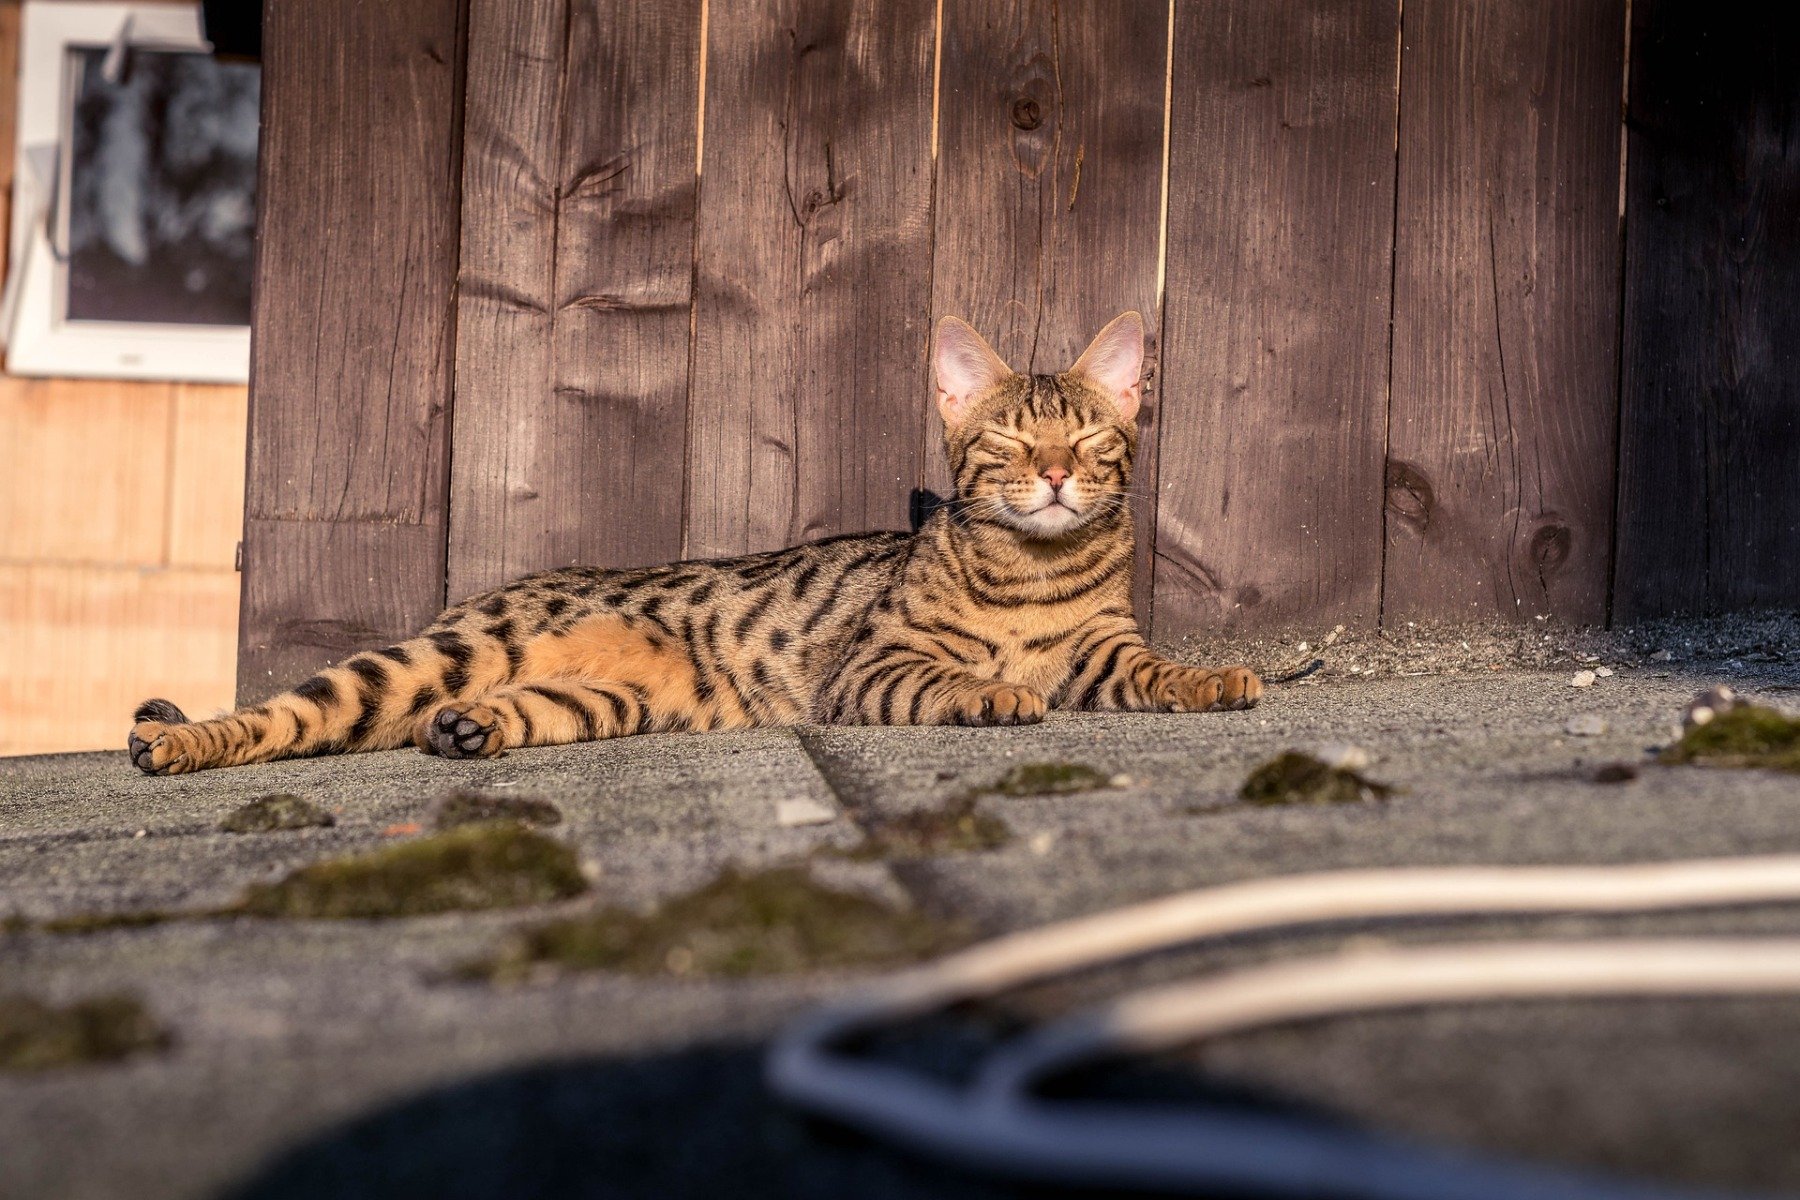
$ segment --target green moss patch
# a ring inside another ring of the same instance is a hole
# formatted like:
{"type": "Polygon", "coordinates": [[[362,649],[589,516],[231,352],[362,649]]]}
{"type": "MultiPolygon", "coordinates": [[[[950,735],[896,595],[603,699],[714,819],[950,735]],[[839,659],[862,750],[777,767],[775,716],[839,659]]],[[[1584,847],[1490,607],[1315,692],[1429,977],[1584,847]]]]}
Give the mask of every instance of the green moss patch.
{"type": "Polygon", "coordinates": [[[587,884],[572,848],[513,822],[486,822],[460,826],[445,832],[363,854],[305,866],[274,883],[252,887],[231,911],[253,916],[307,919],[394,917],[525,906],[565,899],[585,892],[587,884]]]}
{"type": "Polygon", "coordinates": [[[93,997],[59,1007],[28,996],[0,994],[0,1071],[28,1072],[86,1063],[115,1061],[142,1052],[160,1049],[169,1044],[169,1035],[137,998],[124,994],[93,997]]]}
{"type": "Polygon", "coordinates": [[[986,791],[1007,796],[1027,796],[1074,793],[1103,789],[1109,786],[1109,778],[1084,764],[1059,762],[1038,762],[1018,765],[1009,770],[986,791]]]}
{"type": "Polygon", "coordinates": [[[260,797],[237,808],[220,821],[218,828],[222,831],[236,833],[256,833],[333,826],[336,820],[330,812],[308,800],[291,794],[280,794],[260,797]]]}
{"type": "Polygon", "coordinates": [[[465,965],[461,976],[510,983],[545,973],[599,970],[694,977],[736,977],[866,966],[916,960],[961,943],[955,928],[917,913],[895,910],[868,897],[822,886],[803,869],[788,867],[750,874],[729,870],[704,887],[667,901],[649,915],[614,907],[521,930],[508,939],[494,958],[465,965]]]}
{"type": "Polygon", "coordinates": [[[855,858],[873,859],[926,857],[939,854],[991,850],[1007,844],[1012,838],[1011,830],[1003,820],[978,810],[976,795],[957,797],[938,808],[917,810],[890,816],[872,816],[862,819],[866,838],[851,853],[855,858]]]}
{"type": "Polygon", "coordinates": [[[553,826],[562,823],[563,814],[557,806],[547,801],[526,797],[513,797],[457,792],[443,798],[436,806],[433,819],[434,827],[441,831],[483,821],[508,820],[539,827],[553,826]]]}
{"type": "Polygon", "coordinates": [[[586,892],[588,885],[573,849],[517,823],[489,821],[459,826],[451,830],[374,851],[302,866],[276,882],[252,886],[237,902],[215,909],[182,911],[148,910],[118,913],[77,914],[36,923],[35,928],[48,933],[87,933],[148,926],[172,921],[239,916],[298,919],[387,918],[526,906],[566,899],[586,892]]]}
{"type": "Polygon", "coordinates": [[[1692,764],[1741,768],[1766,768],[1800,773],[1800,720],[1769,707],[1739,703],[1719,713],[1707,722],[1689,727],[1678,742],[1662,751],[1658,760],[1669,765],[1692,764]]]}
{"type": "Polygon", "coordinates": [[[1262,806],[1339,804],[1384,798],[1394,792],[1392,787],[1368,779],[1353,770],[1331,765],[1312,755],[1295,751],[1288,751],[1258,766],[1246,779],[1239,791],[1239,798],[1248,803],[1262,806]]]}

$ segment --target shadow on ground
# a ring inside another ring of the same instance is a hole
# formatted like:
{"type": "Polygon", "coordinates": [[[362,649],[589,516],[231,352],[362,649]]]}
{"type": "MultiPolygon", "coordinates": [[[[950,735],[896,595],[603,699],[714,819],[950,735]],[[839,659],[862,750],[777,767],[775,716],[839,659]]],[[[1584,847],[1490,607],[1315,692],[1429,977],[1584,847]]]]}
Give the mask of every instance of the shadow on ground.
{"type": "MultiPolygon", "coordinates": [[[[333,1129],[269,1161],[247,1182],[226,1194],[233,1200],[493,1200],[772,1198],[783,1200],[983,1199],[1005,1197],[1087,1200],[1120,1192],[1009,1183],[916,1157],[839,1126],[806,1117],[778,1101],[761,1082],[765,1044],[712,1043],[645,1057],[598,1057],[506,1070],[435,1089],[333,1129]]],[[[1052,1091],[1125,1103],[1197,1104],[1273,1112],[1323,1123],[1342,1122],[1331,1111],[1168,1063],[1133,1062],[1075,1072],[1052,1091]]],[[[998,1031],[990,1021],[933,1018],[904,1025],[863,1048],[872,1057],[942,1081],[960,1079],[998,1031]]]]}
{"type": "Polygon", "coordinates": [[[765,1091],[760,1078],[762,1046],[716,1044],[645,1057],[597,1058],[508,1070],[432,1091],[342,1126],[270,1161],[255,1177],[230,1193],[237,1200],[414,1200],[581,1198],[781,1197],[787,1200],[905,1197],[997,1197],[1029,1194],[915,1160],[781,1108],[765,1091]]]}

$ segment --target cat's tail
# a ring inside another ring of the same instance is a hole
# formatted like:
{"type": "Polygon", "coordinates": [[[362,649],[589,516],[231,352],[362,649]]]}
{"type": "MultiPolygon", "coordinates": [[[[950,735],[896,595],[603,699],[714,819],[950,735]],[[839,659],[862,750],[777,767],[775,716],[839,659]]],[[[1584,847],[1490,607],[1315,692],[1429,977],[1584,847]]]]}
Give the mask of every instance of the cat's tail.
{"type": "Polygon", "coordinates": [[[190,721],[179,708],[165,700],[148,700],[137,708],[127,744],[133,764],[147,773],[162,775],[303,756],[395,748],[412,743],[418,725],[440,706],[491,687],[511,673],[504,650],[453,631],[439,631],[378,650],[359,653],[265,702],[208,720],[190,721]]]}

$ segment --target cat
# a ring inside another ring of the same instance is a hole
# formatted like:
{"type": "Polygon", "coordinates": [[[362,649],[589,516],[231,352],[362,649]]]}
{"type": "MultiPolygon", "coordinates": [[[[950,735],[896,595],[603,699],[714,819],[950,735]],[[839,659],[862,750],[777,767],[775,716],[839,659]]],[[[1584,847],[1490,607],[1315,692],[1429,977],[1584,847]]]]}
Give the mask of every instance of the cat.
{"type": "Polygon", "coordinates": [[[1068,371],[1054,375],[1015,374],[969,324],[946,316],[937,327],[932,365],[956,496],[912,534],[885,532],[834,537],[776,552],[627,570],[569,568],[538,573],[450,607],[415,639],[356,655],[266,702],[214,719],[191,722],[167,700],[140,705],[128,741],[131,761],[148,774],[171,774],[299,756],[417,746],[452,759],[490,757],[510,748],[550,745],[656,731],[701,731],[804,723],[1015,725],[1040,721],[1048,708],[1188,712],[1251,707],[1261,697],[1261,681],[1246,668],[1203,669],[1167,661],[1148,648],[1129,609],[1133,540],[1128,501],[1144,348],[1142,318],[1130,311],[1110,322],[1068,371]]]}

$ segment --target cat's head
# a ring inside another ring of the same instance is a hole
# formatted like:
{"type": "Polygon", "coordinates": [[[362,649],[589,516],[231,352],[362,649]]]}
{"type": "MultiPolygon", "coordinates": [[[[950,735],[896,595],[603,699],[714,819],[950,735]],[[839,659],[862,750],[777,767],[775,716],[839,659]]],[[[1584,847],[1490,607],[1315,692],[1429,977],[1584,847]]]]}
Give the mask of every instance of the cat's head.
{"type": "Polygon", "coordinates": [[[937,404],[945,424],[947,452],[955,479],[958,505],[967,518],[996,522],[1036,539],[1056,539],[1125,509],[1137,437],[1135,419],[1140,403],[1144,340],[1142,318],[1128,311],[1106,325],[1071,368],[1057,375],[1023,375],[1013,372],[973,328],[953,316],[938,323],[933,357],[937,404]]]}

